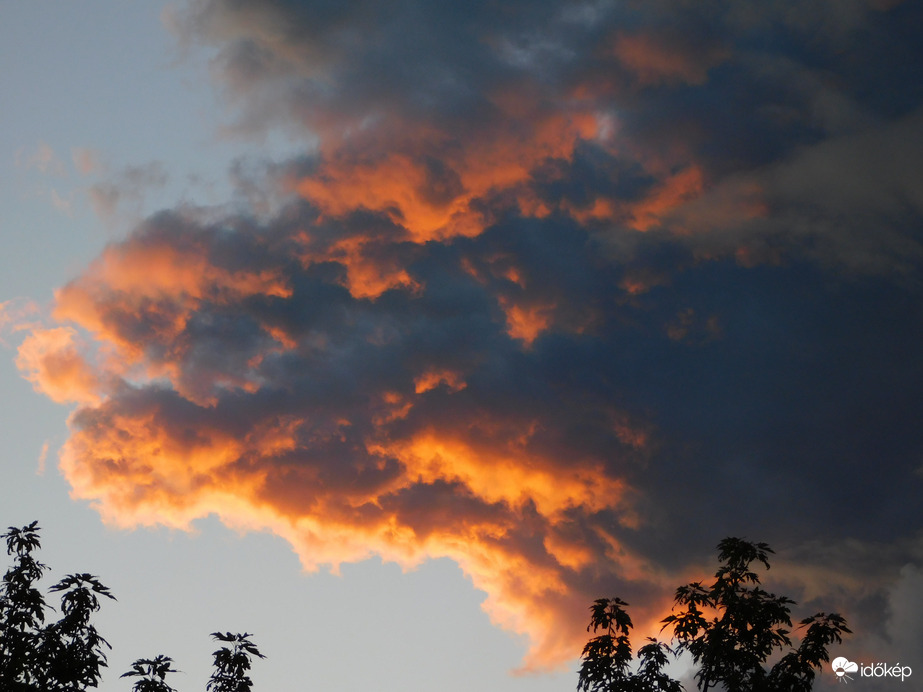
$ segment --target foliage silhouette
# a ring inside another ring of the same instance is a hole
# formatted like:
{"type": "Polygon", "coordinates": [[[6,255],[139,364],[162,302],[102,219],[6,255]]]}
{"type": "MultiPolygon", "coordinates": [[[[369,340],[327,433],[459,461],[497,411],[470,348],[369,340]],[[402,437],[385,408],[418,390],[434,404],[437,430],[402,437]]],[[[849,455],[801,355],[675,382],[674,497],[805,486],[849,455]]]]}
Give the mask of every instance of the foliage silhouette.
{"type": "MultiPolygon", "coordinates": [[[[93,575],[85,573],[69,574],[48,589],[52,593],[60,594],[60,620],[45,624],[47,610],[52,610],[36,585],[49,567],[35,559],[34,554],[41,547],[38,521],[21,528],[11,527],[2,535],[7,545],[7,553],[14,558],[14,565],[6,572],[0,585],[0,692],[80,692],[97,687],[107,663],[105,650],[112,648],[91,623],[93,615],[101,609],[101,598],[115,599],[110,590],[93,575]]],[[[214,671],[207,685],[207,692],[250,692],[253,684],[248,674],[253,656],[265,658],[250,639],[251,634],[213,633],[212,638],[230,644],[214,652],[214,671]]],[[[132,688],[133,692],[177,692],[165,682],[167,674],[174,672],[172,657],[159,655],[152,659],[137,659],[122,677],[138,677],[132,688]]]]}
{"type": "Polygon", "coordinates": [[[631,648],[628,636],[632,623],[624,608],[627,604],[619,599],[598,599],[591,607],[590,630],[607,632],[594,638],[584,648],[577,690],[588,692],[630,692],[653,690],[677,692],[683,687],[663,672],[668,653],[689,653],[698,669],[695,675],[698,690],[722,689],[728,692],[806,692],[811,689],[817,669],[829,660],[828,645],[842,642],[842,635],[851,632],[844,618],[837,614],[818,613],[801,621],[798,629],[804,630],[798,648],[792,647],[790,608],[796,602],[784,596],[777,596],[760,588],[760,578],[750,567],[757,561],[770,569],[768,557],[773,552],[768,545],[729,536],[718,544],[720,566],[711,585],[694,582],[677,588],[672,613],[662,621],[664,629],[671,628],[675,644],[673,648],[653,640],[638,651],[640,661],[637,672],[631,672],[631,648]],[[768,669],[767,660],[786,646],[791,650],[768,669]]]}
{"type": "MultiPolygon", "coordinates": [[[[250,633],[223,633],[216,632],[211,635],[213,639],[231,644],[231,647],[222,647],[213,653],[214,663],[214,671],[206,686],[207,692],[250,692],[252,688],[252,681],[247,674],[251,667],[251,656],[266,658],[250,640],[250,633]]],[[[167,684],[165,679],[168,673],[179,672],[172,668],[173,659],[163,655],[159,655],[152,659],[138,659],[132,665],[132,669],[119,677],[139,677],[132,687],[132,692],[177,692],[174,688],[167,684]]]]}
{"type": "Polygon", "coordinates": [[[250,692],[253,683],[247,674],[251,666],[251,656],[266,658],[249,639],[250,633],[236,634],[214,632],[211,637],[219,641],[230,643],[231,647],[223,647],[214,652],[214,671],[207,685],[207,692],[250,692]]]}
{"type": "Polygon", "coordinates": [[[152,659],[137,659],[132,665],[132,669],[119,677],[136,677],[140,678],[132,685],[132,692],[177,692],[174,688],[170,687],[165,681],[166,674],[178,671],[171,667],[173,662],[172,658],[163,655],[159,655],[152,659]]]}
{"type": "Polygon", "coordinates": [[[597,599],[591,607],[591,622],[587,629],[595,634],[601,630],[605,632],[590,640],[583,649],[582,655],[583,661],[579,674],[578,691],[591,692],[608,692],[612,691],[643,692],[662,690],[666,692],[679,692],[683,689],[678,682],[671,679],[663,670],[667,662],[667,653],[673,652],[667,645],[652,639],[638,651],[640,663],[638,672],[631,672],[632,651],[628,633],[633,625],[629,615],[624,609],[628,604],[619,598],[607,599],[597,599]]]}
{"type": "Polygon", "coordinates": [[[103,647],[112,648],[90,622],[92,614],[99,611],[101,606],[98,595],[116,600],[107,587],[102,584],[91,574],[84,573],[66,576],[48,590],[62,593],[61,600],[62,618],[44,629],[41,639],[41,656],[47,664],[48,678],[67,690],[80,690],[96,686],[101,677],[101,667],[106,666],[106,658],[103,647]]]}
{"type": "Polygon", "coordinates": [[[32,553],[40,547],[38,522],[33,522],[27,526],[20,529],[12,527],[2,536],[6,541],[8,555],[14,556],[14,565],[5,573],[0,591],[0,690],[35,689],[40,681],[43,666],[38,656],[41,629],[44,623],[46,605],[44,597],[34,585],[48,568],[33,557],[32,553]]]}
{"type": "Polygon", "coordinates": [[[115,598],[95,576],[86,573],[67,575],[49,590],[61,593],[61,619],[45,626],[46,610],[50,608],[36,585],[48,567],[35,559],[32,553],[40,548],[39,527],[36,521],[22,528],[11,527],[2,535],[7,544],[7,553],[14,557],[14,564],[5,574],[0,592],[0,690],[41,690],[45,692],[74,692],[97,686],[106,663],[105,649],[112,648],[90,622],[92,615],[101,608],[99,597],[115,598]]]}

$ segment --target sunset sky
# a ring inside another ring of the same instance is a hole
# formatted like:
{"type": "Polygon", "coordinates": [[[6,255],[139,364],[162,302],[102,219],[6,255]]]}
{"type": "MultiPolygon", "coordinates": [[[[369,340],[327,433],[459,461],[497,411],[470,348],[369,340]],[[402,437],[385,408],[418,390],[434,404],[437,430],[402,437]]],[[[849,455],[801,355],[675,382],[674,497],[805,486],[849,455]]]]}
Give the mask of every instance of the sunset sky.
{"type": "Polygon", "coordinates": [[[97,573],[119,598],[100,614],[99,629],[114,645],[102,692],[130,689],[118,676],[137,657],[169,654],[183,672],[171,682],[181,690],[205,689],[213,630],[249,631],[268,658],[253,670],[257,690],[487,690],[502,692],[573,690],[591,602],[606,595],[625,599],[642,637],[655,634],[677,585],[710,575],[716,542],[730,534],[768,542],[777,552],[767,585],[800,601],[794,615],[841,611],[856,633],[833,654],[923,667],[923,45],[923,4],[909,0],[688,1],[204,0],[132,3],[90,0],[79,3],[4,3],[0,11],[0,379],[2,383],[0,528],[40,520],[51,580],[69,571],[97,573]]]}

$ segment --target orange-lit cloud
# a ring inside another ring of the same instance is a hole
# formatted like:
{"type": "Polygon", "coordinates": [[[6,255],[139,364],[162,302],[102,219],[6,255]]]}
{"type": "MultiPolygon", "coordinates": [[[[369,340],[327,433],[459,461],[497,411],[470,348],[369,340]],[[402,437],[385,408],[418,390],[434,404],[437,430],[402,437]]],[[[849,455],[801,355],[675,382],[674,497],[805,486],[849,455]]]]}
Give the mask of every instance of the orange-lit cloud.
{"type": "Polygon", "coordinates": [[[501,301],[501,305],[503,305],[508,327],[507,332],[512,337],[523,341],[526,345],[530,345],[549,325],[550,320],[549,315],[554,306],[544,306],[538,305],[526,307],[508,303],[507,301],[501,301]]]}
{"type": "Polygon", "coordinates": [[[395,223],[406,229],[409,240],[419,242],[480,234],[491,220],[475,203],[490,195],[526,183],[535,167],[547,158],[570,158],[578,141],[595,137],[600,124],[592,113],[542,114],[535,105],[517,103],[504,94],[499,104],[500,110],[527,111],[519,114],[514,126],[501,126],[478,133],[477,141],[462,143],[448,133],[415,129],[412,141],[405,143],[391,141],[392,132],[385,130],[381,135],[383,142],[370,135],[342,151],[337,150],[325,154],[318,170],[291,183],[297,191],[330,216],[341,216],[360,208],[384,213],[395,223]],[[387,146],[398,150],[377,152],[387,146]],[[363,151],[362,156],[354,153],[357,147],[363,151]]]}
{"type": "Polygon", "coordinates": [[[617,466],[629,469],[647,454],[649,424],[600,400],[588,423],[583,412],[528,396],[515,405],[502,400],[522,397],[515,382],[494,382],[495,355],[479,341],[487,337],[514,353],[534,352],[537,337],[555,326],[560,306],[531,295],[542,269],[489,244],[463,253],[452,248],[453,240],[424,244],[378,236],[361,224],[352,235],[325,242],[326,216],[309,211],[299,223],[278,233],[245,227],[218,231],[187,215],[159,214],[123,242],[110,245],[84,273],[56,293],[51,319],[60,326],[31,328],[21,345],[17,364],[35,388],[56,401],[77,403],[59,465],[77,498],[91,501],[106,521],[119,526],[162,524],[183,529],[212,512],[236,528],[269,529],[290,540],[309,569],[379,555],[409,567],[435,557],[452,557],[488,596],[485,607],[496,624],[530,637],[529,668],[555,667],[570,658],[583,629],[578,604],[592,598],[586,586],[614,576],[631,583],[636,567],[606,567],[619,534],[639,526],[631,485],[617,466]],[[591,446],[581,452],[577,430],[589,424],[607,451],[591,446]],[[465,311],[450,308],[459,290],[477,298],[465,311]]]}
{"type": "Polygon", "coordinates": [[[101,385],[99,376],[83,355],[74,329],[67,327],[58,327],[50,329],[33,329],[19,347],[16,364],[36,390],[59,403],[72,402],[91,403],[97,400],[101,385]]]}
{"type": "Polygon", "coordinates": [[[685,43],[681,35],[669,37],[650,34],[633,35],[620,32],[614,40],[613,53],[629,70],[635,74],[642,85],[653,85],[683,82],[690,84],[701,84],[705,82],[710,68],[727,59],[728,53],[726,49],[716,46],[703,47],[685,43]]]}
{"type": "MultiPolygon", "coordinates": [[[[230,525],[245,529],[269,529],[291,540],[307,568],[362,559],[375,554],[409,567],[427,558],[452,557],[488,596],[485,607],[495,624],[530,637],[533,647],[525,666],[541,669],[569,659],[582,630],[582,608],[589,595],[573,585],[580,574],[594,582],[613,549],[629,555],[608,528],[593,526],[596,513],[625,514],[625,526],[632,523],[624,482],[609,475],[596,459],[571,459],[565,465],[536,443],[548,434],[537,420],[517,431],[512,420],[475,420],[434,423],[401,440],[396,433],[426,403],[410,404],[397,419],[377,419],[362,441],[356,440],[353,422],[341,417],[249,411],[247,420],[230,421],[230,399],[209,407],[197,404],[168,389],[150,386],[110,391],[111,399],[78,408],[71,422],[72,433],[61,452],[61,469],[71,484],[73,497],[91,500],[106,521],[122,527],[161,524],[185,529],[196,519],[215,513],[230,525]]],[[[446,384],[449,397],[460,396],[467,390],[455,373],[431,371],[410,381],[420,399],[446,384]]],[[[620,558],[622,580],[649,579],[657,571],[636,555],[629,561],[620,558]]],[[[630,448],[643,448],[643,433],[629,434],[624,422],[612,431],[613,439],[630,439],[630,448]]]]}
{"type": "Polygon", "coordinates": [[[633,206],[631,213],[631,226],[640,231],[645,231],[657,224],[661,218],[681,204],[690,200],[701,194],[704,186],[702,172],[697,166],[691,166],[681,171],[668,177],[645,199],[633,206]]]}
{"type": "Polygon", "coordinates": [[[460,374],[449,370],[442,371],[434,370],[429,370],[414,379],[415,391],[418,395],[444,384],[452,391],[458,391],[465,388],[466,384],[460,374]]]}
{"type": "Polygon", "coordinates": [[[306,267],[316,263],[333,261],[343,266],[346,274],[342,283],[355,298],[376,298],[389,289],[420,290],[420,284],[412,278],[404,267],[394,260],[376,253],[381,245],[368,238],[354,236],[338,239],[327,247],[319,250],[312,249],[312,242],[309,234],[301,233],[298,239],[305,249],[300,253],[301,260],[306,267]]]}
{"type": "Polygon", "coordinates": [[[462,484],[476,496],[489,504],[501,503],[516,509],[528,502],[544,517],[554,519],[568,509],[579,507],[594,511],[618,505],[622,495],[622,485],[618,480],[609,479],[597,468],[576,468],[563,471],[548,460],[532,457],[525,451],[523,442],[513,440],[499,448],[492,438],[489,445],[472,447],[464,441],[453,440],[448,432],[425,431],[410,441],[392,446],[377,445],[370,450],[375,455],[399,460],[409,477],[424,483],[446,482],[462,484]]]}

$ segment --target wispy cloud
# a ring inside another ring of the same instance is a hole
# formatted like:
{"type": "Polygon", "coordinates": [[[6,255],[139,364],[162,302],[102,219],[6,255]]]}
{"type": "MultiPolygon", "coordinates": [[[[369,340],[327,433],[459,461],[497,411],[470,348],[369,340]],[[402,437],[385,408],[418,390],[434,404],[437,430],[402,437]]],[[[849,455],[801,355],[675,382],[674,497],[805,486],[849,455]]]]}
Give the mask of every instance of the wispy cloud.
{"type": "Polygon", "coordinates": [[[49,450],[50,442],[46,440],[43,444],[39,454],[36,472],[37,475],[44,475],[46,470],[47,455],[49,450]]]}
{"type": "Polygon", "coordinates": [[[106,170],[106,165],[97,151],[86,147],[77,147],[72,149],[72,160],[77,171],[82,175],[87,176],[100,174],[106,170]]]}
{"type": "Polygon", "coordinates": [[[14,333],[30,329],[37,325],[40,314],[40,307],[31,300],[24,298],[14,298],[0,303],[0,344],[7,345],[6,339],[14,333]]]}
{"type": "Polygon", "coordinates": [[[33,169],[44,175],[59,177],[66,175],[66,166],[53,149],[47,142],[41,141],[33,152],[29,153],[25,148],[17,152],[16,161],[17,165],[29,169],[33,169]]]}
{"type": "MultiPolygon", "coordinates": [[[[107,175],[104,180],[93,184],[88,188],[88,196],[91,207],[101,220],[110,221],[125,215],[135,219],[139,216],[148,193],[162,189],[167,182],[168,176],[161,162],[152,162],[145,165],[127,166],[113,174],[107,175]]],[[[85,166],[96,162],[81,159],[78,165],[85,166]]],[[[100,170],[92,167],[87,171],[100,170]]]]}

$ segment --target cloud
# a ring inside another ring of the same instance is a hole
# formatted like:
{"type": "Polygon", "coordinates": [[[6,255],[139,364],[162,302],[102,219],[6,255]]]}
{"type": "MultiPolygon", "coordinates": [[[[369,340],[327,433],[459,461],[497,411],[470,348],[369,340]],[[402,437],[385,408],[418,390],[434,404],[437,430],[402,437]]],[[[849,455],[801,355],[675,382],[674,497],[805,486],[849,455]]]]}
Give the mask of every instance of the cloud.
{"type": "Polygon", "coordinates": [[[917,565],[909,563],[901,568],[899,578],[889,593],[887,631],[891,641],[888,653],[896,661],[914,661],[923,643],[923,585],[923,570],[917,565]]]}
{"type": "Polygon", "coordinates": [[[48,454],[50,442],[46,440],[43,444],[39,454],[36,471],[36,475],[43,476],[46,469],[47,453],[48,454]]]}
{"type": "Polygon", "coordinates": [[[106,167],[102,161],[99,152],[85,147],[76,147],[72,149],[72,158],[74,165],[79,173],[84,176],[98,174],[104,171],[106,167]]]}
{"type": "MultiPolygon", "coordinates": [[[[152,218],[127,241],[112,245],[86,273],[57,292],[55,317],[88,331],[99,352],[84,356],[72,327],[34,331],[20,348],[19,364],[38,388],[54,399],[82,401],[71,420],[72,435],[62,450],[62,469],[79,497],[94,499],[106,519],[121,525],[161,523],[184,527],[193,519],[215,511],[232,524],[270,528],[291,539],[307,566],[360,559],[376,553],[410,566],[427,557],[451,556],[490,594],[486,606],[496,622],[536,637],[535,663],[566,660],[582,627],[582,603],[587,593],[569,588],[576,577],[596,583],[606,554],[621,550],[618,533],[636,523],[629,485],[606,467],[643,463],[648,425],[598,395],[584,392],[559,402],[550,398],[547,355],[536,353],[520,362],[524,353],[481,279],[463,269],[461,248],[436,243],[430,252],[411,242],[391,248],[408,267],[415,258],[414,287],[391,287],[374,299],[349,292],[339,260],[301,260],[300,228],[317,222],[318,212],[299,202],[300,216],[270,228],[217,229],[171,213],[152,218]],[[545,622],[536,622],[528,613],[537,600],[547,601],[545,622]],[[594,400],[594,421],[584,421],[581,400],[594,400]],[[521,392],[520,377],[534,379],[536,391],[521,392]]],[[[470,245],[464,251],[474,267],[504,239],[470,245]]],[[[521,282],[533,272],[523,265],[521,282]]]]}
{"type": "MultiPolygon", "coordinates": [[[[674,587],[703,568],[721,536],[745,534],[789,549],[792,587],[814,607],[866,616],[868,599],[885,599],[918,541],[923,367],[917,353],[923,330],[919,308],[920,96],[912,77],[923,56],[909,27],[920,14],[909,2],[886,9],[854,1],[839,15],[824,2],[789,4],[546,2],[479,3],[311,4],[281,0],[253,5],[212,0],[193,3],[169,19],[184,41],[208,41],[216,50],[211,72],[232,106],[238,135],[284,126],[303,143],[288,160],[265,166],[266,177],[236,164],[239,212],[180,207],[150,216],[56,293],[49,325],[34,328],[21,345],[17,363],[39,392],[76,404],[60,465],[77,498],[92,501],[106,521],[119,526],[162,524],[184,528],[212,512],[234,527],[272,530],[290,541],[308,569],[379,555],[409,567],[429,558],[451,557],[487,595],[484,607],[497,625],[530,637],[525,669],[551,669],[577,656],[585,639],[585,607],[595,598],[619,594],[653,635],[674,587]]],[[[162,167],[141,167],[96,190],[103,212],[165,179],[162,167]]],[[[876,637],[889,625],[864,619],[876,637]]]]}
{"type": "Polygon", "coordinates": [[[27,155],[24,150],[20,150],[17,154],[17,165],[36,170],[41,174],[59,177],[66,175],[66,169],[64,164],[52,148],[47,142],[41,141],[38,145],[36,150],[32,155],[27,155]]]}
{"type": "MultiPolygon", "coordinates": [[[[152,191],[163,188],[169,178],[161,162],[153,162],[144,165],[127,166],[104,181],[95,183],[88,188],[88,195],[91,206],[98,217],[105,221],[111,220],[122,212],[136,217],[140,214],[146,195],[152,191]]],[[[99,165],[93,160],[84,158],[76,160],[78,166],[99,165]]],[[[87,171],[95,171],[99,168],[91,168],[87,171]]]]}
{"type": "Polygon", "coordinates": [[[612,50],[621,63],[629,70],[634,73],[641,84],[648,85],[676,82],[685,82],[691,84],[703,84],[707,79],[707,74],[709,69],[719,64],[729,56],[720,46],[714,46],[703,51],[700,46],[690,44],[686,35],[659,36],[647,34],[634,35],[622,33],[617,33],[612,50]]]}
{"type": "Polygon", "coordinates": [[[914,274],[923,254],[923,239],[915,228],[923,211],[923,180],[916,172],[922,164],[919,141],[923,132],[923,112],[916,111],[871,130],[831,137],[762,168],[728,178],[686,204],[672,205],[667,222],[685,230],[700,253],[736,253],[740,261],[760,263],[777,258],[779,252],[793,253],[862,274],[914,274]]]}
{"type": "Polygon", "coordinates": [[[32,301],[24,298],[15,298],[0,303],[0,335],[6,335],[24,328],[28,328],[29,324],[27,318],[39,315],[39,306],[32,301]]]}
{"type": "Polygon", "coordinates": [[[73,216],[73,195],[71,195],[66,198],[61,196],[55,189],[51,189],[50,194],[52,203],[56,209],[68,216],[73,216]]]}
{"type": "Polygon", "coordinates": [[[19,347],[16,364],[37,391],[60,403],[69,402],[92,402],[97,400],[96,392],[99,387],[98,377],[81,352],[81,344],[77,341],[75,329],[67,327],[57,327],[52,329],[34,328],[19,347]]]}

